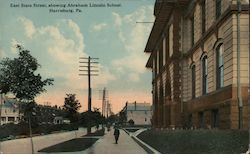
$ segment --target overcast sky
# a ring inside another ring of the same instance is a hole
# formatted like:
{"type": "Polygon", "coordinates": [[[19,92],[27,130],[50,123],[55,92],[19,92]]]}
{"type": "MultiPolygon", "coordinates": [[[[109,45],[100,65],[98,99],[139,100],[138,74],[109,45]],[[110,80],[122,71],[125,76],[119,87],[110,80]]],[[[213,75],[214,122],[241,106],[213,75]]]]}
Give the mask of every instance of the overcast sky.
{"type": "Polygon", "coordinates": [[[79,57],[85,56],[98,57],[100,64],[100,72],[98,77],[93,77],[92,84],[92,91],[93,95],[92,102],[92,107],[101,107],[101,100],[99,100],[99,91],[106,87],[108,91],[109,98],[114,112],[119,112],[124,105],[126,101],[146,102],[151,103],[151,71],[146,69],[145,65],[149,55],[143,53],[152,25],[153,24],[136,24],[136,21],[154,21],[153,12],[153,8],[154,0],[93,0],[90,2],[101,3],[121,3],[122,7],[112,8],[103,7],[101,8],[80,8],[83,12],[67,13],[49,13],[49,8],[34,8],[10,7],[10,3],[15,4],[31,4],[35,3],[44,4],[66,4],[69,2],[76,4],[87,4],[91,1],[85,0],[48,0],[12,0],[10,1],[0,0],[0,59],[7,57],[17,57],[17,51],[14,46],[18,43],[22,45],[26,49],[30,50],[32,54],[42,66],[39,71],[44,78],[55,78],[54,85],[46,88],[47,92],[40,95],[36,98],[37,103],[51,102],[51,105],[61,105],[63,104],[66,93],[75,93],[82,106],[82,111],[87,109],[87,78],[79,76],[79,57]]]}

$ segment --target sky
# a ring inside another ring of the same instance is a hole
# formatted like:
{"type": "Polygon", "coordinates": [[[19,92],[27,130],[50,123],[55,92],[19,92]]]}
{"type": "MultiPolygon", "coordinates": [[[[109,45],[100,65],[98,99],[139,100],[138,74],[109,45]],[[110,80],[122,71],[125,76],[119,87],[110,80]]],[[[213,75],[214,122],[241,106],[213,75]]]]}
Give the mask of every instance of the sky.
{"type": "Polygon", "coordinates": [[[0,0],[0,60],[7,57],[13,58],[18,56],[18,52],[15,47],[16,44],[21,44],[25,49],[30,50],[32,56],[36,58],[41,66],[37,72],[41,74],[43,78],[54,78],[54,86],[46,86],[47,92],[41,94],[36,97],[36,102],[42,104],[48,102],[52,105],[63,105],[66,94],[75,94],[82,106],[80,111],[87,111],[88,83],[87,77],[79,76],[79,57],[85,57],[89,56],[99,58],[98,62],[99,76],[94,76],[91,78],[92,96],[92,107],[101,108],[101,90],[106,87],[113,112],[117,113],[123,108],[126,102],[143,102],[152,103],[151,92],[151,71],[145,68],[146,63],[149,55],[143,52],[153,24],[135,23],[144,21],[149,22],[154,21],[153,10],[154,0],[52,0],[0,0]],[[77,7],[82,11],[77,12],[74,7],[52,7],[52,9],[73,9],[75,12],[71,13],[67,12],[49,12],[50,9],[49,4],[69,4],[85,4],[89,6],[89,3],[96,4],[119,4],[121,7],[77,7]],[[40,4],[48,6],[46,7],[34,7],[34,4],[40,4]],[[23,7],[29,4],[33,7],[23,7]]]}

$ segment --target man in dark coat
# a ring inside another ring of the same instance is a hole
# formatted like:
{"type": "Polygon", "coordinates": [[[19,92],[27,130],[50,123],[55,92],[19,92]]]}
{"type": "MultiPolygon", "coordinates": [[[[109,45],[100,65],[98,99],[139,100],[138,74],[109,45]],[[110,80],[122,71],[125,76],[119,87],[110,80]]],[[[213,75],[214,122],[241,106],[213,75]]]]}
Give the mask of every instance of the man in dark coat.
{"type": "Polygon", "coordinates": [[[120,132],[118,128],[118,127],[115,126],[114,129],[115,129],[114,132],[115,140],[116,144],[118,144],[118,140],[119,138],[120,132]]]}

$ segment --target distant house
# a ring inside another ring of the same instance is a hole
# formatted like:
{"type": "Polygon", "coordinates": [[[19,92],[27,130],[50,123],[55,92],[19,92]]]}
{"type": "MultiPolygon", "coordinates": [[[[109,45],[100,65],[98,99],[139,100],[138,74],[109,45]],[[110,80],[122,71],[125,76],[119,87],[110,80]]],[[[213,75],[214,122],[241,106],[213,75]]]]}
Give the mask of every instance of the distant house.
{"type": "Polygon", "coordinates": [[[19,113],[19,109],[17,100],[13,98],[3,97],[1,97],[0,100],[0,125],[6,124],[9,123],[15,123],[15,124],[19,123],[20,120],[22,116],[23,115],[19,113]]]}
{"type": "Polygon", "coordinates": [[[63,124],[63,117],[59,116],[58,116],[54,118],[54,122],[52,123],[57,124],[63,124]]]}
{"type": "Polygon", "coordinates": [[[70,124],[70,120],[68,119],[66,119],[61,116],[57,116],[54,118],[54,122],[52,123],[57,124],[70,124]]]}
{"type": "Polygon", "coordinates": [[[151,104],[147,103],[139,103],[135,102],[133,103],[126,103],[126,106],[124,108],[126,119],[128,123],[131,122],[132,122],[136,125],[151,125],[152,112],[152,108],[151,104]]]}

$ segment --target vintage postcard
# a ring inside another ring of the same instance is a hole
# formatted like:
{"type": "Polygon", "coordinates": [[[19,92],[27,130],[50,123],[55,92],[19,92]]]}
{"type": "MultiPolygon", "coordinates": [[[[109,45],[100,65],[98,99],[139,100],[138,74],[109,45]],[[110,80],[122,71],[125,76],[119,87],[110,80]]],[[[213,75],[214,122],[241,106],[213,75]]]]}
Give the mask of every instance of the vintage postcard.
{"type": "Polygon", "coordinates": [[[250,63],[249,48],[249,0],[7,0],[0,0],[0,154],[34,154],[55,153],[76,154],[80,153],[93,154],[144,154],[149,153],[176,154],[180,153],[189,154],[204,153],[212,154],[249,153],[250,95],[249,69],[250,63]]]}

